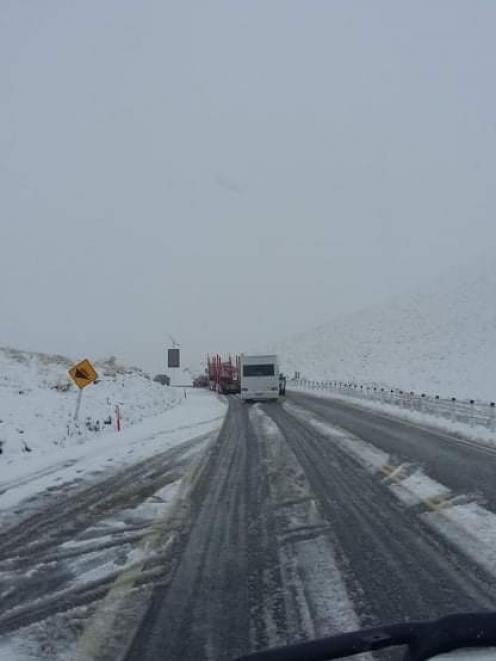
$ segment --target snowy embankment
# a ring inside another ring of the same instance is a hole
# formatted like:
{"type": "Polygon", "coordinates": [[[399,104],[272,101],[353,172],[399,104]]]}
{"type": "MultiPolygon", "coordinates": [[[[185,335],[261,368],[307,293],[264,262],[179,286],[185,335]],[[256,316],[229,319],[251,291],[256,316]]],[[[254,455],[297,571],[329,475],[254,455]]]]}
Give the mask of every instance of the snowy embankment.
{"type": "Polygon", "coordinates": [[[1,348],[0,353],[0,440],[2,451],[0,466],[8,464],[20,456],[50,454],[62,446],[81,444],[103,432],[113,432],[116,426],[116,406],[119,406],[123,429],[175,406],[182,395],[177,390],[165,387],[151,381],[140,369],[119,367],[113,359],[95,364],[99,378],[97,383],[89,386],[84,390],[78,426],[73,420],[79,388],[72,384],[67,372],[72,362],[63,357],[1,348]]]}
{"type": "MultiPolygon", "coordinates": [[[[496,309],[494,294],[496,290],[496,262],[479,264],[457,274],[431,283],[421,291],[400,297],[387,303],[336,319],[323,326],[280,342],[271,348],[280,355],[282,367],[289,376],[298,371],[302,378],[321,381],[339,381],[388,387],[460,399],[496,401],[496,309]]],[[[332,304],[327,313],[332,316],[332,304]]]]}
{"type": "Polygon", "coordinates": [[[4,441],[0,461],[0,529],[6,531],[1,540],[0,579],[0,659],[41,659],[95,658],[87,650],[98,640],[98,653],[119,624],[123,628],[120,609],[128,599],[139,622],[163,565],[164,553],[174,548],[178,534],[168,519],[182,510],[180,506],[192,487],[195,470],[223,422],[226,410],[225,400],[208,391],[163,386],[151,381],[141,370],[118,367],[113,360],[95,364],[99,380],[84,390],[79,425],[73,419],[78,393],[66,374],[70,364],[66,358],[0,349],[0,439],[4,441]],[[115,407],[121,407],[122,431],[116,431],[115,407]]]}
{"type": "Polygon", "coordinates": [[[113,360],[95,364],[100,381],[84,389],[79,423],[75,425],[73,418],[78,392],[66,375],[71,362],[63,357],[23,352],[11,349],[0,349],[0,440],[2,447],[0,458],[0,509],[10,508],[20,501],[48,488],[76,479],[80,480],[108,469],[142,460],[197,435],[211,431],[219,426],[225,411],[225,405],[214,396],[189,390],[187,399],[183,389],[158,385],[139,369],[118,367],[113,360]],[[116,431],[115,406],[120,408],[121,432],[116,431]]]}

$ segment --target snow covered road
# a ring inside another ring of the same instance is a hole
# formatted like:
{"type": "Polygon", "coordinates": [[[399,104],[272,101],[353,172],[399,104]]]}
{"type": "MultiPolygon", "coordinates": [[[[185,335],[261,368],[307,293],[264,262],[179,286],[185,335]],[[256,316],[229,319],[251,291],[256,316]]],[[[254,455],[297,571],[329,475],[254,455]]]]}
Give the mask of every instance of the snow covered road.
{"type": "MultiPolygon", "coordinates": [[[[136,583],[143,586],[161,579],[161,523],[175,508],[185,482],[208,443],[215,440],[227,407],[223,401],[210,393],[192,391],[178,405],[162,414],[150,417],[126,431],[65,448],[35,461],[11,463],[9,479],[0,483],[0,658],[19,659],[55,658],[66,659],[71,646],[79,632],[78,621],[85,622],[96,606],[125,572],[138,569],[140,576],[136,583]]],[[[167,527],[167,543],[174,538],[167,527]]]]}
{"type": "Polygon", "coordinates": [[[496,446],[474,442],[445,433],[441,430],[431,429],[378,411],[368,410],[360,405],[328,397],[323,398],[301,393],[291,393],[291,401],[302,406],[319,419],[337,425],[385,452],[391,456],[391,461],[398,465],[409,461],[418,466],[424,466],[431,477],[450,488],[454,493],[471,495],[487,504],[496,513],[496,484],[494,477],[496,470],[496,446]]]}
{"type": "Polygon", "coordinates": [[[108,473],[82,487],[64,483],[58,492],[64,505],[46,507],[9,530],[0,543],[0,653],[7,648],[12,658],[86,661],[167,659],[227,661],[247,652],[364,626],[441,616],[448,613],[496,608],[496,559],[493,549],[496,538],[496,517],[488,481],[475,479],[479,464],[495,462],[491,454],[481,458],[471,445],[452,445],[435,433],[331,401],[291,394],[284,403],[243,405],[237,397],[229,397],[229,409],[222,428],[202,430],[172,447],[108,473]],[[474,499],[475,490],[487,497],[487,509],[474,499]]]}
{"type": "MultiPolygon", "coordinates": [[[[177,559],[177,570],[167,586],[156,589],[149,609],[125,659],[231,659],[245,652],[357,627],[415,618],[422,619],[455,612],[496,607],[493,573],[450,540],[450,536],[426,519],[423,510],[403,501],[374,460],[388,456],[363,441],[350,453],[343,445],[345,434],[337,430],[335,440],[281,404],[245,406],[232,397],[227,421],[194,492],[194,522],[177,559]]],[[[411,488],[433,488],[426,476],[411,488]]]]}

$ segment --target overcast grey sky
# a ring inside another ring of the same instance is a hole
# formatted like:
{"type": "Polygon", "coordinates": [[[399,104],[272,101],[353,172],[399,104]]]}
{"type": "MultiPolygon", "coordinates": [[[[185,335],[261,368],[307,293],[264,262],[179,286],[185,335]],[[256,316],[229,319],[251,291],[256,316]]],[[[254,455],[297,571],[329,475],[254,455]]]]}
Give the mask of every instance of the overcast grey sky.
{"type": "Polygon", "coordinates": [[[156,372],[160,369],[168,333],[175,335],[192,356],[211,350],[251,350],[293,331],[300,331],[389,295],[495,246],[496,109],[495,105],[496,3],[492,0],[291,1],[263,0],[213,2],[178,0],[0,0],[0,344],[89,357],[113,353],[156,372]]]}

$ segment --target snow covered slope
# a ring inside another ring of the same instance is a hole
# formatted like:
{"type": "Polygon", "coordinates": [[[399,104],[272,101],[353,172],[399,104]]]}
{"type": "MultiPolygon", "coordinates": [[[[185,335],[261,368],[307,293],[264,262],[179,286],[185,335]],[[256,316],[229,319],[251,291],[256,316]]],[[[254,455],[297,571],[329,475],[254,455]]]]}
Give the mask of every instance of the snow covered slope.
{"type": "Polygon", "coordinates": [[[56,451],[58,447],[83,443],[99,434],[115,430],[115,406],[119,405],[123,430],[149,416],[163,412],[176,404],[182,392],[154,383],[140,369],[119,367],[113,359],[95,364],[100,380],[84,389],[78,428],[72,422],[78,391],[68,377],[67,371],[72,361],[61,356],[27,352],[8,348],[0,348],[0,469],[0,475],[16,457],[31,458],[56,451]]]}
{"type": "Polygon", "coordinates": [[[314,379],[333,379],[383,384],[405,389],[458,397],[469,397],[496,400],[496,264],[487,261],[463,273],[440,279],[421,291],[396,299],[376,308],[366,309],[286,340],[273,347],[280,355],[283,368],[291,376],[297,369],[303,377],[314,379]]]}

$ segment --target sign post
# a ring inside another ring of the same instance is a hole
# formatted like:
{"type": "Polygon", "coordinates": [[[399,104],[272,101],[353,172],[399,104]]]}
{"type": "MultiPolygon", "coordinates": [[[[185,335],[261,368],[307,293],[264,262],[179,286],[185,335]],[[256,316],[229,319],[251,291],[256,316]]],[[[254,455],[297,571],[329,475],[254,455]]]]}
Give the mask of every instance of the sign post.
{"type": "Polygon", "coordinates": [[[98,379],[98,375],[89,360],[85,359],[74,366],[67,372],[76,385],[78,386],[79,390],[74,416],[74,420],[77,421],[80,409],[83,389],[98,379]]]}
{"type": "Polygon", "coordinates": [[[83,388],[80,388],[78,394],[75,412],[73,417],[74,421],[77,421],[81,404],[83,388]]]}

